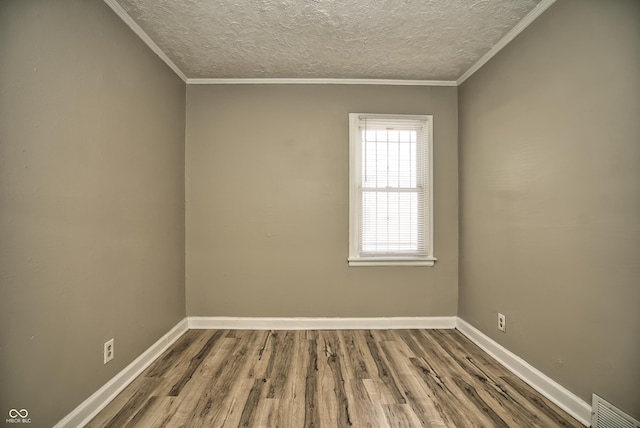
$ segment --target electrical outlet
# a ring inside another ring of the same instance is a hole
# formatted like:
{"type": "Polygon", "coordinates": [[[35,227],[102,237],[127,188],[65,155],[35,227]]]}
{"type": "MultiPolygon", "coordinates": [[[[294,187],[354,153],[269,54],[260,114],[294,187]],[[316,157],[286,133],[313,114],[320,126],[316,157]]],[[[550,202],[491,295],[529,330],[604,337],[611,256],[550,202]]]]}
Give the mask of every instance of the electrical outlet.
{"type": "Polygon", "coordinates": [[[503,332],[506,332],[506,316],[500,313],[498,313],[498,329],[503,332]]]}
{"type": "Polygon", "coordinates": [[[114,358],[114,340],[113,338],[104,343],[104,364],[106,364],[114,358]]]}

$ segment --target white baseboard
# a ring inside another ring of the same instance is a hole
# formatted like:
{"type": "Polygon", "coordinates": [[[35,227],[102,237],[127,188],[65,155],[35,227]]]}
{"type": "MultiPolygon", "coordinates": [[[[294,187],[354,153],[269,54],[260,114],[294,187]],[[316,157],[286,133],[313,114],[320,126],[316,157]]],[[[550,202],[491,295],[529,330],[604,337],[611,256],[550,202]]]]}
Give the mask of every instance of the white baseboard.
{"type": "Polygon", "coordinates": [[[455,329],[457,316],[446,317],[392,317],[384,318],[380,317],[372,318],[278,318],[230,317],[194,317],[188,317],[188,325],[190,329],[243,329],[266,330],[318,330],[377,329],[455,329]]]}
{"type": "Polygon", "coordinates": [[[136,359],[121,371],[108,382],[55,425],[54,428],[72,428],[81,427],[88,423],[91,419],[109,403],[128,385],[181,336],[188,330],[188,324],[186,319],[183,319],[165,335],[152,345],[136,359]]]}
{"type": "Polygon", "coordinates": [[[462,319],[457,318],[456,328],[473,342],[490,355],[506,368],[580,422],[587,427],[591,425],[591,413],[592,409],[590,405],[544,374],[519,357],[508,350],[462,319]]]}
{"type": "Polygon", "coordinates": [[[189,329],[216,329],[299,330],[388,329],[457,329],[506,368],[586,426],[590,425],[592,409],[590,405],[514,354],[463,320],[455,316],[448,317],[399,317],[377,318],[280,318],[228,317],[188,317],[180,322],[136,359],[64,418],[56,424],[54,428],[82,427],[87,423],[110,402],[130,383],[183,334],[189,329]]]}

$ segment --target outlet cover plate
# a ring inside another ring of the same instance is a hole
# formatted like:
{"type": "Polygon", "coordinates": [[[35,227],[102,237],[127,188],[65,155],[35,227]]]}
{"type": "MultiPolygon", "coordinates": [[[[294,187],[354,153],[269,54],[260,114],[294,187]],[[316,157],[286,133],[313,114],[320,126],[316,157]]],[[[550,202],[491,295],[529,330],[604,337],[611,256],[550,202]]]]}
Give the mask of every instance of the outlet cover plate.
{"type": "Polygon", "coordinates": [[[506,332],[506,316],[500,313],[498,313],[498,329],[503,332],[506,332]]]}
{"type": "Polygon", "coordinates": [[[114,358],[114,340],[113,338],[104,343],[104,364],[106,364],[114,358]]]}

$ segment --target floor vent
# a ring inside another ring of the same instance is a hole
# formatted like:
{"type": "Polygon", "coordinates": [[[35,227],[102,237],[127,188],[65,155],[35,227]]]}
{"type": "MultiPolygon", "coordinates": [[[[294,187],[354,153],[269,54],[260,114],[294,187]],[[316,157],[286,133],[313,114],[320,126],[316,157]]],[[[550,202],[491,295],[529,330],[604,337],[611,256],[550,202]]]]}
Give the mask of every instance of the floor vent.
{"type": "Polygon", "coordinates": [[[640,428],[640,422],[634,419],[600,397],[594,394],[593,393],[592,414],[592,428],[640,428]]]}

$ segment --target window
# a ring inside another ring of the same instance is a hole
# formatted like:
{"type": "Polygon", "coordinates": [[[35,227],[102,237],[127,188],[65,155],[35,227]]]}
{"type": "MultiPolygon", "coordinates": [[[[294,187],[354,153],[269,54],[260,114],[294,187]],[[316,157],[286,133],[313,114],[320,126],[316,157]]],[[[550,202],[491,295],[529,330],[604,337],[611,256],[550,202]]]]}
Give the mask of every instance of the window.
{"type": "Polygon", "coordinates": [[[433,254],[432,147],[432,116],[385,115],[350,113],[350,246],[348,262],[350,266],[383,265],[412,265],[433,266],[436,259],[433,254]]]}

